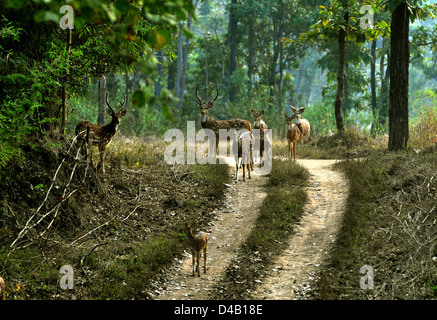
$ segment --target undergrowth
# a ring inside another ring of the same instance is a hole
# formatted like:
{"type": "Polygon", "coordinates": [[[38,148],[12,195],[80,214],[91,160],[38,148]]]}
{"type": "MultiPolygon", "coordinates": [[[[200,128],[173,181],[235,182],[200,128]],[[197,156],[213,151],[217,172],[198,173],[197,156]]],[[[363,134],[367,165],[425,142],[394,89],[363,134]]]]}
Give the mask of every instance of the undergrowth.
{"type": "MultiPolygon", "coordinates": [[[[220,206],[226,186],[230,181],[228,165],[168,165],[162,160],[165,145],[154,139],[127,138],[117,134],[107,151],[106,164],[106,174],[91,174],[82,184],[81,179],[72,179],[70,187],[78,190],[71,198],[62,203],[57,217],[50,215],[32,228],[20,242],[18,247],[11,250],[10,245],[24,227],[38,206],[42,205],[41,212],[31,225],[51,208],[60,203],[59,193],[67,182],[73,165],[68,157],[60,170],[54,186],[45,201],[54,172],[65,156],[65,149],[68,145],[55,144],[49,140],[31,141],[21,147],[28,151],[23,162],[9,168],[7,178],[0,182],[10,188],[0,190],[5,197],[0,206],[0,274],[6,281],[6,299],[151,299],[148,289],[151,282],[162,276],[161,271],[183,254],[183,229],[185,221],[196,221],[200,227],[212,221],[214,209],[220,206]],[[62,276],[60,269],[62,265],[71,265],[74,271],[74,290],[61,290],[59,283],[62,276]],[[47,224],[53,217],[53,225],[47,224]]],[[[98,163],[98,152],[94,151],[95,163],[98,163]]],[[[83,162],[77,171],[83,174],[83,162]]]]}
{"type": "Polygon", "coordinates": [[[435,149],[418,154],[410,152],[388,153],[376,153],[365,160],[347,160],[337,164],[349,180],[350,188],[342,224],[327,265],[320,270],[320,278],[316,285],[314,292],[314,299],[423,299],[436,298],[437,271],[436,264],[437,248],[435,240],[437,236],[437,227],[436,194],[432,191],[436,186],[435,176],[437,169],[437,156],[435,149]],[[362,289],[360,285],[361,276],[360,268],[365,265],[372,266],[374,275],[373,289],[362,289]]]}

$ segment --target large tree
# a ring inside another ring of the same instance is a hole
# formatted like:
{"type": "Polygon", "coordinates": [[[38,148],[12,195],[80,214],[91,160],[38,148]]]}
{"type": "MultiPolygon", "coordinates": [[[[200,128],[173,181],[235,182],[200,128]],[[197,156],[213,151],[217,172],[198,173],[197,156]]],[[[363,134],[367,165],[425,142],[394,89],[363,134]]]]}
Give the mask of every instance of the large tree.
{"type": "Polygon", "coordinates": [[[408,101],[409,61],[410,56],[409,45],[409,26],[410,12],[407,1],[402,1],[397,5],[392,13],[391,32],[390,71],[389,112],[389,142],[388,146],[389,150],[398,150],[408,148],[409,133],[408,101]]]}

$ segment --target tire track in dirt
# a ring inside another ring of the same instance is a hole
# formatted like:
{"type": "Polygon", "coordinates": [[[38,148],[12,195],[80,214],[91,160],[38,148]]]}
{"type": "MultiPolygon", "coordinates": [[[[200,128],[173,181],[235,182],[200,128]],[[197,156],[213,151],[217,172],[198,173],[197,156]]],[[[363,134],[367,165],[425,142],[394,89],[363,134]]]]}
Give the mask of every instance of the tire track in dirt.
{"type": "MultiPolygon", "coordinates": [[[[160,284],[154,293],[156,300],[196,300],[209,299],[209,294],[214,286],[224,278],[226,268],[238,249],[252,229],[259,213],[259,209],[265,196],[266,196],[264,186],[268,178],[264,176],[252,174],[252,178],[242,182],[242,172],[240,172],[240,179],[238,183],[229,184],[224,207],[217,212],[216,220],[207,227],[201,225],[203,231],[208,232],[207,269],[207,274],[203,274],[203,255],[201,261],[201,277],[192,277],[192,262],[191,253],[185,251],[184,259],[175,262],[165,282],[160,284]]],[[[225,160],[231,167],[231,172],[235,173],[235,161],[229,157],[225,160]]],[[[255,172],[260,169],[255,168],[255,172]]]]}
{"type": "MultiPolygon", "coordinates": [[[[347,182],[342,173],[333,170],[332,167],[336,160],[303,160],[297,160],[310,171],[309,185],[307,189],[309,199],[305,207],[303,216],[296,226],[296,231],[288,241],[290,245],[273,264],[268,274],[254,293],[252,297],[260,300],[264,299],[275,300],[303,299],[307,298],[319,266],[327,256],[340,224],[348,189],[347,182]]],[[[184,259],[175,262],[164,282],[160,283],[153,294],[157,300],[197,300],[208,299],[213,287],[223,279],[226,268],[253,227],[259,213],[259,209],[266,194],[264,186],[268,178],[260,175],[252,175],[252,179],[245,182],[229,185],[224,207],[217,212],[216,220],[207,227],[200,230],[208,232],[207,274],[203,274],[203,261],[201,265],[201,277],[193,277],[191,254],[186,251],[184,259]]],[[[235,167],[232,157],[225,159],[235,173],[235,167]]]]}
{"type": "Polygon", "coordinates": [[[309,186],[307,187],[308,201],[304,209],[304,214],[296,227],[295,232],[289,241],[289,246],[273,264],[269,273],[253,296],[254,299],[279,300],[308,299],[311,290],[311,286],[316,279],[318,267],[328,255],[331,245],[334,241],[341,222],[341,218],[348,192],[348,184],[342,173],[331,169],[336,160],[298,160],[298,163],[307,168],[310,173],[309,186]]]}

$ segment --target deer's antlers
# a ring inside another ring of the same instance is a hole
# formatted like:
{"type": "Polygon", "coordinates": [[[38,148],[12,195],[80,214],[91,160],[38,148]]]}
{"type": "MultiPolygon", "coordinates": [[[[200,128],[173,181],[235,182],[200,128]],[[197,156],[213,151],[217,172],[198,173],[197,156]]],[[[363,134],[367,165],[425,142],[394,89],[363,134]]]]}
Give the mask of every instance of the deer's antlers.
{"type": "MultiPolygon", "coordinates": [[[[125,93],[123,93],[124,99],[122,105],[121,103],[121,107],[118,112],[118,113],[122,111],[124,109],[126,102],[126,97],[125,93]]],[[[115,111],[110,105],[108,101],[108,93],[106,93],[106,103],[108,107],[115,115],[116,112],[115,111]]]]}
{"type": "MultiPolygon", "coordinates": [[[[218,88],[216,83],[216,97],[210,99],[207,104],[206,103],[208,109],[212,107],[212,105],[216,100],[218,97],[218,88]]],[[[198,89],[198,85],[196,88],[195,94],[198,101],[200,105],[204,108],[206,107],[201,105],[203,105],[203,104],[202,100],[199,97],[197,93],[198,89]]]]}

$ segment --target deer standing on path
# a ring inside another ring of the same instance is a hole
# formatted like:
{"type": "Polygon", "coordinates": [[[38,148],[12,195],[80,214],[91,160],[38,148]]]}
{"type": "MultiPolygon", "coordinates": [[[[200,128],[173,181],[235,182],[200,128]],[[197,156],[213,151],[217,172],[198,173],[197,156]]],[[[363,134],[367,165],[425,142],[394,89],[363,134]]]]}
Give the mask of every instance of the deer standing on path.
{"type": "Polygon", "coordinates": [[[288,153],[290,161],[293,157],[294,154],[294,161],[296,161],[296,147],[297,143],[301,136],[301,132],[298,126],[297,125],[292,123],[292,122],[294,118],[295,120],[296,116],[295,114],[290,117],[288,115],[284,114],[287,124],[287,130],[286,135],[288,143],[288,153]]]}
{"type": "Polygon", "coordinates": [[[107,145],[109,144],[116,133],[122,117],[126,114],[127,110],[124,109],[126,102],[126,96],[124,93],[124,101],[120,104],[120,108],[117,113],[110,105],[108,101],[108,94],[106,94],[106,102],[108,109],[108,113],[112,118],[110,123],[105,125],[101,125],[93,124],[88,121],[84,121],[79,123],[76,127],[75,131],[78,136],[78,140],[81,139],[86,139],[88,144],[88,154],[86,155],[88,160],[93,167],[92,154],[92,146],[94,145],[98,146],[99,151],[100,155],[100,161],[99,166],[104,174],[105,173],[104,164],[104,158],[107,145]]]}
{"type": "Polygon", "coordinates": [[[197,87],[195,94],[200,108],[201,116],[201,125],[203,129],[209,129],[213,131],[215,135],[216,139],[216,143],[215,147],[216,152],[220,140],[219,131],[221,129],[227,129],[225,130],[234,129],[238,130],[245,127],[248,131],[252,131],[252,129],[249,121],[241,119],[219,120],[209,118],[209,111],[214,105],[214,103],[218,97],[218,90],[216,85],[216,97],[211,99],[206,103],[200,99],[197,93],[197,87]]]}
{"type": "Polygon", "coordinates": [[[206,273],[207,246],[208,237],[205,232],[198,232],[195,236],[193,233],[194,225],[189,225],[185,222],[185,240],[188,245],[192,255],[192,264],[193,276],[195,276],[195,256],[197,261],[196,272],[200,278],[200,260],[202,253],[202,249],[204,254],[204,273],[206,273]]]}
{"type": "Polygon", "coordinates": [[[259,140],[259,149],[260,147],[259,153],[260,157],[264,157],[264,144],[265,138],[264,134],[268,127],[265,122],[261,119],[264,114],[264,109],[260,112],[256,112],[255,110],[251,109],[251,112],[254,117],[254,122],[253,129],[259,129],[260,133],[259,138],[256,134],[255,139],[259,140]]]}
{"type": "Polygon", "coordinates": [[[233,149],[236,165],[236,178],[235,183],[238,183],[239,174],[240,160],[241,158],[241,165],[243,169],[243,181],[246,181],[246,169],[248,172],[249,179],[251,179],[251,172],[253,169],[253,162],[252,158],[253,154],[253,146],[255,142],[255,139],[253,135],[250,131],[245,130],[241,132],[239,130],[235,135],[233,142],[233,149]]]}
{"type": "Polygon", "coordinates": [[[301,108],[298,110],[292,106],[290,104],[290,108],[292,111],[296,116],[296,124],[301,132],[301,138],[303,142],[310,141],[311,137],[310,136],[310,124],[308,120],[306,119],[302,119],[301,116],[305,109],[305,107],[301,108]]]}

